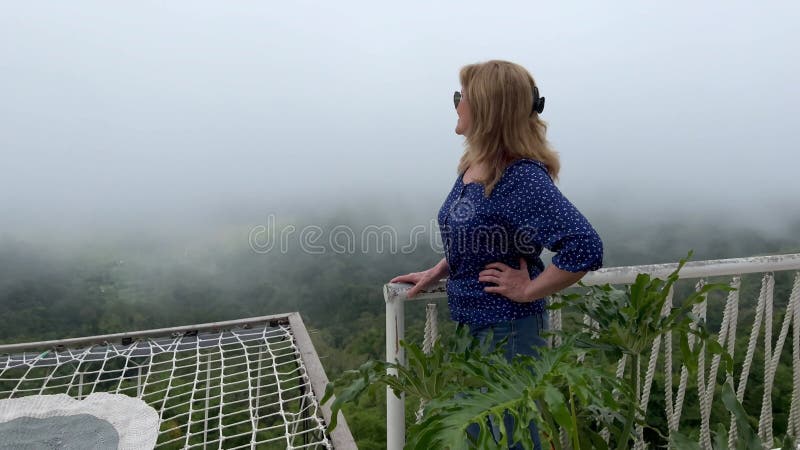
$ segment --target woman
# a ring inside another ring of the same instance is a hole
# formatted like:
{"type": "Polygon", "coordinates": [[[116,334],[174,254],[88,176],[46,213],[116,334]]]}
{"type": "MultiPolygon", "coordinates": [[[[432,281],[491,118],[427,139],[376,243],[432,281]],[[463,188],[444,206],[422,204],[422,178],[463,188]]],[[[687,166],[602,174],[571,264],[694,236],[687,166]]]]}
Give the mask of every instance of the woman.
{"type": "MultiPolygon", "coordinates": [[[[459,176],[439,212],[438,219],[446,257],[429,270],[394,277],[391,282],[415,284],[406,293],[409,298],[446,276],[448,304],[452,320],[467,324],[473,337],[483,338],[492,330],[495,343],[508,336],[505,357],[510,360],[516,354],[536,355],[535,346],[546,345],[539,333],[548,328],[546,297],[577,282],[588,272],[602,266],[603,245],[597,233],[583,215],[565,198],[554,184],[560,168],[558,156],[550,147],[545,137],[546,123],[539,118],[545,104],[532,77],[522,66],[505,61],[495,60],[463,67],[460,73],[461,90],[454,97],[458,119],[455,132],[465,137],[465,150],[458,167],[459,176]],[[540,257],[543,247],[555,253],[546,269],[540,257]]],[[[540,445],[535,427],[531,423],[531,430],[537,449],[540,445]]],[[[506,427],[513,426],[510,415],[505,416],[506,427]]]]}

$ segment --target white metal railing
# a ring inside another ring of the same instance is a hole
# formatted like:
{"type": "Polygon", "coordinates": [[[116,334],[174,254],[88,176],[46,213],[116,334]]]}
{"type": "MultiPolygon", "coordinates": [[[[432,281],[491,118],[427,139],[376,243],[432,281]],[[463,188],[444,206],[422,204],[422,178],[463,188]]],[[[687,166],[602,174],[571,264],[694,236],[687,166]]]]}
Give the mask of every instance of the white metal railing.
{"type": "MultiPolygon", "coordinates": [[[[757,273],[763,274],[760,292],[757,301],[754,321],[751,328],[744,363],[737,383],[730,379],[740,401],[744,395],[757,341],[763,334],[764,358],[764,393],[758,428],[759,436],[766,442],[772,442],[772,413],[771,392],[777,367],[790,326],[792,331],[793,390],[787,432],[794,436],[800,436],[800,253],[792,254],[689,262],[681,270],[681,279],[699,279],[699,287],[707,277],[731,276],[730,285],[737,288],[729,293],[718,335],[719,343],[733,356],[735,347],[741,275],[757,273]],[[772,331],[774,278],[772,274],[779,271],[798,271],[786,307],[784,319],[777,340],[774,344],[772,331]]],[[[384,296],[386,304],[386,361],[405,361],[405,353],[399,342],[405,338],[405,301],[440,299],[446,297],[446,279],[410,299],[405,298],[410,285],[393,283],[384,285],[384,296]]],[[[662,353],[665,376],[665,412],[670,432],[678,430],[689,373],[685,366],[681,367],[677,392],[673,392],[672,335],[665,335],[663,347],[659,338],[654,343],[645,373],[640,406],[646,411],[658,356],[662,353]]],[[[585,285],[631,284],[639,273],[648,273],[655,277],[664,278],[677,268],[677,263],[606,268],[587,274],[582,280],[585,285]]],[[[711,441],[709,422],[719,358],[715,357],[707,371],[704,365],[705,357],[701,351],[698,363],[698,397],[700,401],[700,446],[710,450],[711,441]]],[[[387,449],[402,450],[405,440],[404,398],[397,398],[391,389],[387,388],[387,449]]],[[[551,328],[561,328],[560,311],[552,311],[551,316],[551,328]]],[[[705,301],[693,311],[699,316],[706,317],[706,305],[705,301]]],[[[734,444],[736,437],[735,424],[732,420],[729,444],[734,444]]],[[[644,448],[644,442],[637,442],[637,448],[644,448]]],[[[624,369],[624,359],[619,367],[624,369]]]]}

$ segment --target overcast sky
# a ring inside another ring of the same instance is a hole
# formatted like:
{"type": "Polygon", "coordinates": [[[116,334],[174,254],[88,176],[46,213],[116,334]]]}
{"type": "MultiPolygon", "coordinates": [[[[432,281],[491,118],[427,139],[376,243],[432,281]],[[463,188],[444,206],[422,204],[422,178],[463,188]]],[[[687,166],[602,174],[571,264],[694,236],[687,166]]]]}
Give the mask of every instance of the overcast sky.
{"type": "Polygon", "coordinates": [[[800,210],[800,160],[797,143],[800,112],[800,2],[498,2],[386,2],[230,1],[28,2],[0,0],[0,231],[33,224],[79,221],[91,224],[139,217],[155,224],[200,211],[223,215],[238,207],[264,215],[283,205],[334,206],[367,198],[404,208],[414,206],[434,216],[453,183],[463,140],[453,132],[456,120],[452,99],[461,65],[498,57],[528,67],[548,102],[542,117],[550,123],[548,137],[560,153],[563,165],[560,189],[584,211],[635,211],[650,200],[676,211],[703,211],[708,207],[759,211],[757,204],[789,212],[800,210]]]}

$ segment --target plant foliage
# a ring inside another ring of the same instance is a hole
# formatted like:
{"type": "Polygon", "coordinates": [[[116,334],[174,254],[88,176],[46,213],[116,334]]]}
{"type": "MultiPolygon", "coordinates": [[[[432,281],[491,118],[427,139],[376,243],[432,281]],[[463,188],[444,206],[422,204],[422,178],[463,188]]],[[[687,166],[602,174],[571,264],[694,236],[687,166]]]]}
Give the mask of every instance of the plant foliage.
{"type": "MultiPolygon", "coordinates": [[[[369,387],[377,383],[390,387],[396,395],[409,394],[425,400],[423,419],[408,428],[406,449],[456,449],[506,447],[510,442],[519,442],[526,448],[534,447],[527,424],[535,421],[545,447],[583,449],[630,449],[637,438],[637,425],[648,428],[647,415],[639,407],[641,364],[649,355],[654,341],[667,334],[679,337],[682,360],[691,374],[696,373],[698,356],[703,348],[712,355],[720,355],[724,370],[731,374],[734,361],[708,331],[704,321],[692,313],[693,307],[706,300],[710,292],[731,290],[728,285],[706,284],[674,306],[664,306],[687,258],[680,261],[677,269],[664,280],[641,274],[624,291],[609,285],[587,287],[585,294],[560,294],[550,307],[577,312],[591,319],[576,331],[558,332],[562,342],[558,347],[539,349],[539,358],[519,355],[509,362],[502,355],[502,342],[494,348],[471,337],[466,326],[459,326],[454,336],[445,342],[437,342],[427,355],[416,344],[403,342],[408,358],[407,364],[370,360],[357,370],[348,371],[327,387],[323,402],[335,396],[332,407],[334,417],[344,404],[355,401],[369,387]],[[508,437],[502,430],[492,430],[489,423],[502,423],[505,413],[513,415],[515,426],[508,437]],[[616,361],[626,358],[623,376],[619,379],[615,375],[616,361]],[[470,424],[478,424],[480,431],[476,440],[466,432],[470,424]],[[391,368],[397,375],[387,373],[391,368]]],[[[749,424],[748,417],[729,384],[721,386],[723,403],[735,416],[742,449],[761,444],[749,424]]],[[[676,448],[698,448],[696,441],[678,433],[671,433],[669,443],[676,448]]],[[[728,435],[723,427],[715,432],[715,445],[727,446],[728,435]]]]}

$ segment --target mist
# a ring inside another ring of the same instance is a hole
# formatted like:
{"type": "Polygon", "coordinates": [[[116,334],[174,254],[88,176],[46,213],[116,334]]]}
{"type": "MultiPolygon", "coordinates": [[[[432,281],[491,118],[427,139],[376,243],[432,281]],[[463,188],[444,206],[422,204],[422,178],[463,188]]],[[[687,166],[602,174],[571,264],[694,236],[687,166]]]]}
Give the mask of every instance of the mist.
{"type": "Polygon", "coordinates": [[[796,230],[799,187],[796,122],[800,109],[798,48],[800,8],[795,2],[696,2],[587,4],[509,2],[489,7],[483,2],[377,4],[373,2],[221,2],[200,1],[113,3],[79,0],[68,4],[4,2],[0,19],[0,235],[43,240],[66,236],[92,240],[144,238],[152,234],[188,235],[249,229],[273,213],[285,221],[345,219],[407,227],[433,219],[452,185],[463,146],[455,128],[452,92],[459,89],[458,69],[465,64],[497,58],[518,62],[531,71],[548,103],[542,117],[549,123],[548,137],[563,159],[559,187],[600,229],[639,223],[644,228],[684,221],[755,227],[774,234],[796,230]]]}

